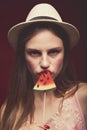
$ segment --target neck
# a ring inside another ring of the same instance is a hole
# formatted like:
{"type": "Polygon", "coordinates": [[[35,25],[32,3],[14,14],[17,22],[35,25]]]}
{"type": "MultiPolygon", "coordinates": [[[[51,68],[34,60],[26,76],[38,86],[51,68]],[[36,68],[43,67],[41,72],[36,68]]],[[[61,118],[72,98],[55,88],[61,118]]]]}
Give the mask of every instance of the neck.
{"type": "Polygon", "coordinates": [[[53,101],[56,97],[54,93],[54,90],[48,90],[46,91],[36,91],[34,92],[35,98],[36,100],[43,101],[44,99],[44,94],[46,94],[46,100],[49,101],[53,101]]]}
{"type": "Polygon", "coordinates": [[[57,111],[58,103],[58,98],[55,96],[54,91],[55,90],[50,90],[46,91],[36,91],[34,92],[35,96],[35,100],[34,104],[35,102],[35,107],[34,120],[41,122],[39,121],[43,120],[41,121],[44,122],[48,119],[49,119],[50,116],[56,111],[57,111]]]}

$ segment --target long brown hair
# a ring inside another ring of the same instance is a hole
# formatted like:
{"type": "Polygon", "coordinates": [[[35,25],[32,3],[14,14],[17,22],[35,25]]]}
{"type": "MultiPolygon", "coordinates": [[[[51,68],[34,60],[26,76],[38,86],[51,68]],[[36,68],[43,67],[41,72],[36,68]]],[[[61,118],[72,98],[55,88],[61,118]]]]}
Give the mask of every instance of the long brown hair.
{"type": "Polygon", "coordinates": [[[6,101],[6,104],[4,113],[0,124],[1,130],[13,130],[11,129],[17,130],[22,124],[24,122],[27,120],[28,115],[30,115],[30,124],[32,121],[35,107],[34,104],[34,96],[33,89],[32,89],[34,85],[33,81],[32,76],[27,67],[25,57],[25,45],[27,41],[28,40],[32,37],[39,31],[45,29],[47,29],[51,31],[56,35],[62,39],[64,43],[64,53],[65,53],[64,57],[64,61],[63,68],[59,75],[56,77],[55,82],[57,86],[57,90],[56,88],[55,93],[56,96],[59,95],[63,97],[68,97],[75,93],[76,89],[77,91],[77,86],[74,85],[76,84],[76,83],[73,78],[71,74],[72,73],[66,73],[69,72],[67,68],[68,60],[69,60],[70,50],[69,38],[65,31],[61,28],[57,26],[50,23],[40,23],[38,24],[33,24],[32,26],[28,27],[25,29],[21,30],[21,32],[19,36],[19,38],[16,50],[16,61],[14,75],[12,83],[10,88],[9,95],[6,101]],[[65,92],[73,87],[73,85],[76,86],[72,90],[68,95],[69,96],[65,96],[65,92]]]}

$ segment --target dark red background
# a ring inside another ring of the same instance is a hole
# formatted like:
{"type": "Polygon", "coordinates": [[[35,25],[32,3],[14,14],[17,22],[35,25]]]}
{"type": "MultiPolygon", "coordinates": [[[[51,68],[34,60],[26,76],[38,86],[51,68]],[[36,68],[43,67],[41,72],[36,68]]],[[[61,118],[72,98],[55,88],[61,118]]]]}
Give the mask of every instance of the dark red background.
{"type": "Polygon", "coordinates": [[[73,24],[79,29],[81,37],[79,43],[72,51],[72,59],[75,65],[76,65],[77,73],[78,71],[79,80],[81,80],[85,82],[87,81],[87,55],[87,39],[86,37],[87,33],[86,28],[87,30],[87,24],[86,20],[87,14],[86,4],[84,0],[83,1],[81,0],[0,0],[0,106],[2,103],[7,96],[9,85],[11,80],[13,67],[15,58],[13,49],[10,47],[7,38],[7,33],[10,27],[11,27],[19,22],[20,22],[24,21],[28,13],[28,12],[35,4],[45,2],[52,4],[59,12],[64,20],[73,24]]]}

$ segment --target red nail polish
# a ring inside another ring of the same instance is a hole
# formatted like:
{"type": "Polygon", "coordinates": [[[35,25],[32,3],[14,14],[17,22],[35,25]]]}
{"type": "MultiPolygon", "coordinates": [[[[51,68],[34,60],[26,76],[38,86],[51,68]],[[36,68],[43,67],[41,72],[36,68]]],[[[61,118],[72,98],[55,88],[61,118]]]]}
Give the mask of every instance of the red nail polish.
{"type": "Polygon", "coordinates": [[[45,129],[50,129],[50,126],[46,124],[44,126],[45,129]]]}

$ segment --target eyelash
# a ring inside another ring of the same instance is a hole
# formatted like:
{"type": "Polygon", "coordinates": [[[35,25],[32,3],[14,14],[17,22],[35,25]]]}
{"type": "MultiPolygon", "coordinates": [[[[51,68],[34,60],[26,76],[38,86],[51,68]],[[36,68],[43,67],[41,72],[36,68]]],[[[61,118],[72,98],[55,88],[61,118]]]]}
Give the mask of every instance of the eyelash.
{"type": "Polygon", "coordinates": [[[27,52],[30,56],[34,56],[35,57],[40,55],[42,54],[38,51],[27,51],[27,52]]]}
{"type": "Polygon", "coordinates": [[[57,54],[62,50],[58,50],[54,49],[56,50],[51,50],[47,53],[50,54],[57,54]]]}
{"type": "MultiPolygon", "coordinates": [[[[27,51],[28,54],[33,57],[37,57],[41,55],[41,52],[40,52],[36,50],[30,50],[32,51],[27,51]]],[[[56,49],[48,51],[48,55],[53,56],[54,56],[61,52],[61,49],[56,49]]]]}

